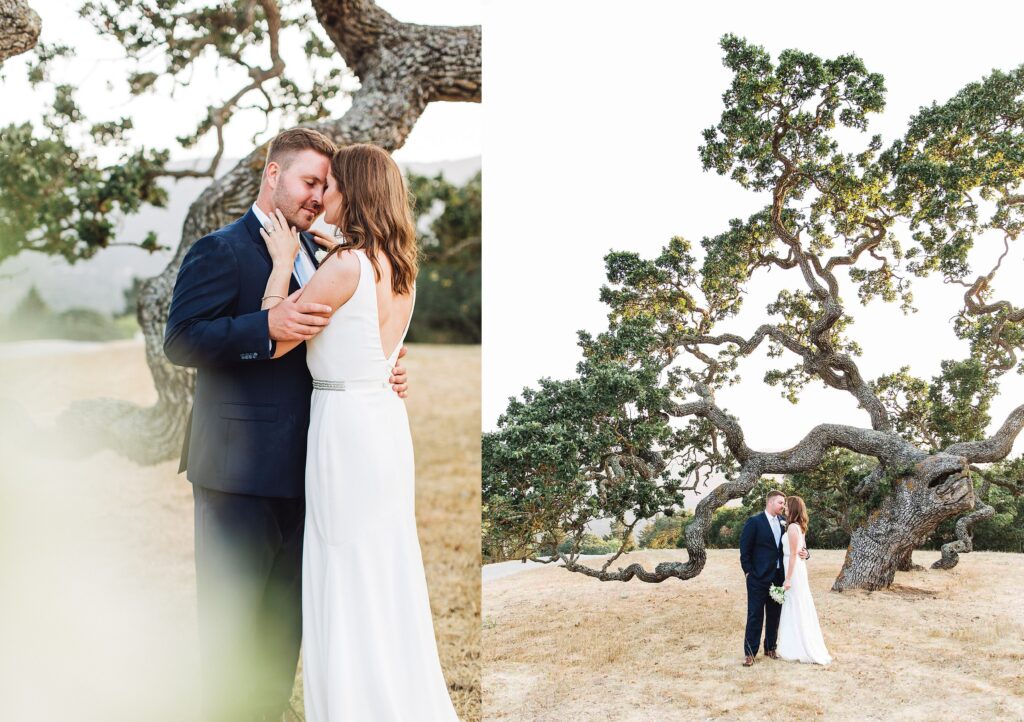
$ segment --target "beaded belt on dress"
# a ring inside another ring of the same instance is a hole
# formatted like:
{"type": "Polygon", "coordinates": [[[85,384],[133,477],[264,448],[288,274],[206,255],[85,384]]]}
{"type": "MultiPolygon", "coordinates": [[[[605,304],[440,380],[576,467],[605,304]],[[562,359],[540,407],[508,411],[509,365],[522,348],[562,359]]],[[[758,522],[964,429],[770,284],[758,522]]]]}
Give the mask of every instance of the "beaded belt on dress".
{"type": "Polygon", "coordinates": [[[313,389],[339,390],[340,391],[362,389],[386,389],[390,387],[388,381],[367,380],[369,379],[341,381],[313,379],[313,389]]]}

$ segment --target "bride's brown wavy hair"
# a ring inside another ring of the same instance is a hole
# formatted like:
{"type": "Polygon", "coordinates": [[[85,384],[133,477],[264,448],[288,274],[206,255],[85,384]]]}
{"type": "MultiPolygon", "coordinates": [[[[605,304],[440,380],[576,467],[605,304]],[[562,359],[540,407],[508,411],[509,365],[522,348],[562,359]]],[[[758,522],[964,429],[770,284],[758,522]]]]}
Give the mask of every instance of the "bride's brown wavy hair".
{"type": "Polygon", "coordinates": [[[398,166],[388,153],[380,147],[369,144],[355,144],[340,148],[332,157],[330,171],[343,197],[341,216],[336,226],[346,242],[331,249],[327,257],[339,250],[363,249],[371,262],[378,282],[382,276],[377,254],[378,249],[389,259],[392,270],[391,286],[394,294],[405,294],[410,292],[418,270],[418,250],[415,227],[411,207],[411,199],[398,166]]]}
{"type": "Polygon", "coordinates": [[[808,528],[809,520],[805,504],[802,498],[794,495],[786,497],[787,524],[798,523],[803,533],[806,534],[808,528]]]}

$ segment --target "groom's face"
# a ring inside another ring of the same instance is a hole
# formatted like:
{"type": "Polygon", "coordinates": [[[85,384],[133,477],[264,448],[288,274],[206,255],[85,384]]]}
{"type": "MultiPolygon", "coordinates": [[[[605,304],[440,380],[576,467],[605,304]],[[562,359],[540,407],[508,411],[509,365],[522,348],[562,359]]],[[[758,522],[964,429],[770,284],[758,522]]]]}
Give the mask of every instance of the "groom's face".
{"type": "Polygon", "coordinates": [[[774,516],[780,515],[785,510],[785,497],[776,495],[772,497],[767,504],[767,509],[768,513],[774,516]]]}
{"type": "Polygon", "coordinates": [[[269,178],[272,188],[271,200],[275,208],[279,208],[292,226],[301,231],[307,230],[323,210],[323,198],[330,162],[327,157],[313,150],[308,149],[297,152],[283,162],[269,178]]]}

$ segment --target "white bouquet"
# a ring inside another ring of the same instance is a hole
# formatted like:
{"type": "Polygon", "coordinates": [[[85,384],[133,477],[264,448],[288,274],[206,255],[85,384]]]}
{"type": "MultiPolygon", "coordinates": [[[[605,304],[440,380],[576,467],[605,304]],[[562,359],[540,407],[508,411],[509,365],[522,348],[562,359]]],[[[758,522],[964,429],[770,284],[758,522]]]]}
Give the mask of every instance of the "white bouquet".
{"type": "Polygon", "coordinates": [[[783,604],[785,596],[785,590],[783,586],[771,585],[769,590],[769,594],[772,600],[781,605],[783,604]]]}

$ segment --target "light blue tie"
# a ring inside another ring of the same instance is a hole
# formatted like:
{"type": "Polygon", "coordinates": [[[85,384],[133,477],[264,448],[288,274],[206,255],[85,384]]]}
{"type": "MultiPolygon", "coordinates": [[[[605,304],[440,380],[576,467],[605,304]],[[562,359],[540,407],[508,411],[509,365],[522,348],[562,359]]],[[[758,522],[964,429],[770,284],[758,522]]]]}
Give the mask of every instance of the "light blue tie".
{"type": "MultiPolygon", "coordinates": [[[[781,540],[781,524],[780,519],[777,515],[772,519],[774,519],[775,527],[779,527],[780,531],[779,540],[778,538],[777,545],[781,540]]],[[[781,562],[777,560],[777,568],[781,568],[781,562]]],[[[773,528],[773,535],[774,533],[774,526],[773,528]]]]}
{"type": "Polygon", "coordinates": [[[305,286],[309,279],[306,274],[306,269],[302,261],[304,250],[300,241],[300,247],[299,251],[296,255],[293,267],[295,276],[300,286],[305,286]]]}

